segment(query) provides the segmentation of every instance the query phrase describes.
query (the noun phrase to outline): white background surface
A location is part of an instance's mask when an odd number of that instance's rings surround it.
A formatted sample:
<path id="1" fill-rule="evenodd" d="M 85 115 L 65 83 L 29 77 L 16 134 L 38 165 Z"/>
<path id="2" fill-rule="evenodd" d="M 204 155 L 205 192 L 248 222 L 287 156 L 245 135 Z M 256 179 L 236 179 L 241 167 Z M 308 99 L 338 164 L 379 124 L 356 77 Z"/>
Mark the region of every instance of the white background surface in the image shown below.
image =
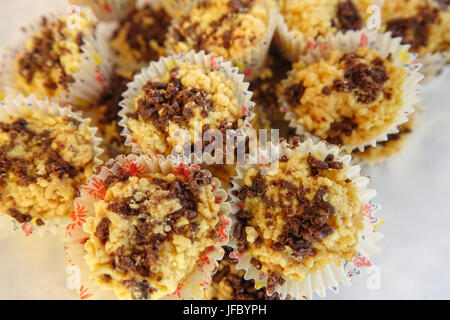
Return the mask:
<path id="1" fill-rule="evenodd" d="M 377 290 L 369 290 L 366 285 L 367 277 L 364 270 L 362 275 L 354 278 L 352 287 L 341 287 L 341 292 L 337 295 L 329 294 L 328 299 L 450 299 L 450 119 L 450 67 L 443 74 L 423 88 L 421 108 L 416 127 L 403 153 L 389 161 L 386 165 L 370 168 L 364 172 L 374 178 L 370 186 L 379 192 L 374 202 L 380 203 L 383 208 L 378 214 L 385 220 L 378 230 L 384 234 L 384 238 L 379 242 L 382 252 L 373 258 L 373 263 L 381 268 L 381 288 Z M 29 239 L 17 232 L 16 234 L 0 234 L 0 299 L 77 299 L 76 294 L 65 287 L 66 280 L 63 247 L 63 234 L 53 237 Z M 0 0 L 0 49 L 14 42 L 19 34 L 19 28 L 50 9 L 65 9 L 66 2 L 62 0 Z"/>

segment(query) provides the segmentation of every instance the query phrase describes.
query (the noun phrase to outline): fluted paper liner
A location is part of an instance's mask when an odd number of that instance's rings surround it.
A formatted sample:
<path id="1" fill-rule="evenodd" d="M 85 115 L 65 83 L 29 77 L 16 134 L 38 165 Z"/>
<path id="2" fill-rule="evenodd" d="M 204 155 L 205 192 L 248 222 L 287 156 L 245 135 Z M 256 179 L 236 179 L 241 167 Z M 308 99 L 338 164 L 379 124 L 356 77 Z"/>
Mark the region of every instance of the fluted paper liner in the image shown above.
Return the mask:
<path id="1" fill-rule="evenodd" d="M 332 50 L 339 50 L 343 52 L 355 52 L 360 47 L 367 47 L 373 50 L 377 50 L 383 57 L 387 57 L 391 53 L 394 64 L 399 67 L 403 67 L 408 74 L 402 88 L 403 93 L 402 96 L 403 105 L 401 110 L 399 111 L 395 122 L 391 124 L 387 130 L 376 138 L 361 145 L 344 145 L 348 152 L 357 148 L 362 151 L 368 146 L 376 147 L 377 142 L 387 141 L 389 134 L 395 134 L 399 132 L 398 127 L 408 121 L 408 116 L 415 111 L 414 107 L 420 99 L 418 93 L 421 87 L 419 83 L 423 79 L 423 75 L 417 71 L 422 67 L 416 60 L 417 55 L 408 52 L 409 45 L 400 45 L 401 38 L 392 38 L 390 33 L 379 33 L 376 31 L 362 30 L 360 31 L 349 31 L 344 34 L 340 33 L 335 36 L 329 36 L 326 42 L 312 50 L 305 56 L 299 58 L 299 64 L 307 66 L 327 57 Z M 283 94 L 279 99 L 280 111 L 285 114 L 285 120 L 289 122 L 290 127 L 296 129 L 296 134 L 300 136 L 310 137 L 316 142 L 322 140 L 309 132 L 303 126 L 296 121 L 297 117 L 290 109 L 289 105 Z M 297 71 L 295 68 L 288 73 L 288 77 L 281 82 L 283 86 L 288 85 L 293 79 Z"/>
<path id="2" fill-rule="evenodd" d="M 111 51 L 105 37 L 101 36 L 97 31 L 92 30 L 91 34 L 83 34 L 83 44 L 80 48 L 80 56 L 81 60 L 78 64 L 78 72 L 72 74 L 75 81 L 68 84 L 68 90 L 62 93 L 60 97 L 48 97 L 53 101 L 60 103 L 68 103 L 82 108 L 87 106 L 98 99 L 104 88 L 108 85 L 111 76 L 112 56 Z M 25 51 L 25 42 L 43 27 L 41 23 L 36 21 L 26 26 L 24 41 L 21 41 L 19 45 L 8 47 L 2 57 L 2 69 L 0 77 L 3 84 L 5 95 L 13 97 L 19 94 L 27 94 L 16 85 L 17 75 L 15 68 L 15 61 L 18 55 Z M 62 16 L 68 14 L 64 12 L 57 12 L 45 15 L 49 24 L 50 23 L 57 20 Z M 97 20 L 92 12 L 89 8 L 83 7 L 82 12 L 86 14 L 95 26 Z M 74 17 L 77 14 L 73 13 Z"/>
<path id="3" fill-rule="evenodd" d="M 273 0 L 264 0 L 267 7 L 268 15 L 267 27 L 263 37 L 259 43 L 250 50 L 247 50 L 242 56 L 237 59 L 232 59 L 231 61 L 235 66 L 239 68 L 239 72 L 243 73 L 246 81 L 251 81 L 257 78 L 258 76 L 264 68 L 269 49 L 276 27 L 280 20 L 280 14 L 278 8 Z M 203 0 L 190 0 L 186 1 L 178 0 L 173 1 L 163 1 L 163 6 L 168 10 L 172 10 L 166 6 L 173 6 L 177 5 L 182 10 L 175 16 L 189 15 L 189 11 L 199 2 Z M 175 18 L 168 30 L 168 37 L 175 34 L 174 32 L 174 28 L 178 23 L 177 17 Z M 166 46 L 170 52 L 174 52 L 168 43 Z"/>
<path id="4" fill-rule="evenodd" d="M 137 0 L 69 0 L 73 5 L 86 6 L 90 7 L 94 13 L 97 18 L 101 21 L 110 21 L 119 20 L 124 17 L 135 4 Z"/>
<path id="5" fill-rule="evenodd" d="M 418 57 L 418 61 L 422 66 L 420 72 L 425 76 L 422 83 L 426 83 L 435 77 L 439 75 L 444 68 L 446 64 L 450 63 L 450 50 L 445 52 L 433 53 L 429 53 Z"/>
<path id="6" fill-rule="evenodd" d="M 379 248 L 374 243 L 383 236 L 374 229 L 382 222 L 373 215 L 381 207 L 370 200 L 377 194 L 374 190 L 367 189 L 369 178 L 360 176 L 360 166 L 351 166 L 351 155 L 342 153 L 339 147 L 322 142 L 316 143 L 308 139 L 293 150 L 284 142 L 279 145 L 279 151 L 275 159 L 285 156 L 290 157 L 293 152 L 312 153 L 317 153 L 325 157 L 329 154 L 333 154 L 336 161 L 343 162 L 346 175 L 357 187 L 360 200 L 366 209 L 361 213 L 364 217 L 364 229 L 361 233 L 357 247 L 358 255 L 351 261 L 343 260 L 340 266 L 331 264 L 312 274 L 307 275 L 303 281 L 299 282 L 287 279 L 282 286 L 278 285 L 275 289 L 283 299 L 289 295 L 296 299 L 312 299 L 314 294 L 324 297 L 327 289 L 337 293 L 339 289 L 339 284 L 351 285 L 350 278 L 355 274 L 359 274 L 361 266 L 368 266 L 372 265 L 370 258 L 375 254 L 379 252 Z M 238 254 L 236 238 L 232 238 L 229 245 L 233 247 L 234 251 L 230 256 L 237 258 L 239 262 L 235 267 L 239 270 L 245 270 L 245 280 L 254 279 L 257 288 L 267 286 L 267 275 L 256 269 L 250 262 L 251 257 L 248 253 Z M 236 165 L 237 176 L 233 179 L 233 187 L 227 191 L 231 201 L 231 215 L 234 227 L 237 221 L 235 216 L 239 209 L 238 205 L 240 201 L 234 194 L 243 184 L 243 178 L 249 169 L 258 165 Z M 264 150 L 260 150 L 263 158 L 270 159 L 273 155 L 269 155 Z"/>
<path id="7" fill-rule="evenodd" d="M 100 156 L 104 151 L 100 148 L 101 140 L 97 135 L 98 128 L 90 126 L 91 120 L 83 118 L 79 112 L 73 112 L 70 106 L 63 107 L 46 99 L 38 100 L 32 95 L 26 98 L 20 95 L 14 98 L 6 96 L 4 101 L 0 102 L 0 122 L 6 121 L 9 115 L 21 114 L 21 108 L 25 106 L 36 110 L 40 110 L 50 115 L 63 117 L 67 116 L 72 117 L 80 122 L 82 126 L 86 126 L 92 137 L 91 143 L 94 149 L 94 168 L 102 164 Z M 29 236 L 37 234 L 42 237 L 51 234 L 55 235 L 60 230 L 70 221 L 69 214 L 65 217 L 43 220 L 45 224 L 41 226 L 36 225 L 36 219 L 32 219 L 32 221 L 21 224 L 6 214 L 0 214 L 0 223 L 5 231 L 23 231 L 26 236 Z M 5 229 L 4 226 L 8 224 L 10 226 Z"/>
<path id="8" fill-rule="evenodd" d="M 193 166 L 199 168 L 198 166 L 175 162 L 171 157 L 165 157 L 157 155 L 139 155 L 131 154 L 127 156 L 121 155 L 111 160 L 99 170 L 97 175 L 92 176 L 87 184 L 80 189 L 80 197 L 75 199 L 71 223 L 67 225 L 66 230 L 65 249 L 68 275 L 67 284 L 70 289 L 75 289 L 81 299 L 117 299 L 112 290 L 104 290 L 98 287 L 90 276 L 90 271 L 84 257 L 86 253 L 84 245 L 89 235 L 82 230 L 87 217 L 95 215 L 94 202 L 104 198 L 106 191 L 102 183 L 108 176 L 122 172 L 127 172 L 130 176 L 143 175 L 150 172 L 157 172 L 168 174 L 175 171 L 189 173 Z M 222 246 L 227 244 L 229 237 L 229 231 L 231 227 L 231 220 L 228 216 L 230 209 L 230 205 L 227 201 L 227 193 L 222 189 L 218 179 L 213 178 L 212 182 L 214 195 L 220 206 L 219 216 L 220 220 L 216 228 L 219 238 L 211 251 L 207 250 L 200 256 L 196 270 L 186 279 L 185 283 L 180 283 L 176 291 L 171 295 L 165 297 L 164 299 L 201 299 L 204 290 L 212 283 L 211 275 L 218 270 L 218 260 L 222 259 L 224 253 Z M 206 171 L 210 177 L 210 172 Z"/>
<path id="9" fill-rule="evenodd" d="M 166 73 L 177 66 L 180 62 L 184 62 L 203 66 L 212 70 L 223 72 L 228 80 L 232 82 L 236 91 L 237 100 L 243 116 L 245 116 L 243 127 L 235 130 L 239 140 L 245 137 L 245 133 L 251 126 L 250 122 L 255 115 L 252 111 L 254 107 L 255 103 L 251 101 L 252 92 L 248 91 L 249 83 L 243 81 L 244 76 L 238 73 L 238 69 L 232 66 L 230 62 L 226 62 L 220 57 L 216 57 L 212 54 L 207 54 L 203 51 L 196 53 L 192 50 L 187 53 L 181 53 L 177 55 L 170 55 L 167 57 L 162 57 L 156 62 L 151 62 L 149 66 L 141 71 L 141 73 L 135 76 L 133 81 L 128 84 L 128 90 L 122 94 L 123 99 L 120 103 L 121 109 L 119 112 L 120 120 L 119 125 L 124 128 L 120 134 L 125 137 L 125 145 L 132 147 L 132 152 L 138 154 L 144 152 L 133 138 L 132 133 L 127 126 L 128 117 L 127 114 L 131 112 L 135 112 L 135 100 L 142 92 L 142 88 L 148 81 L 152 81 L 163 78 Z"/>

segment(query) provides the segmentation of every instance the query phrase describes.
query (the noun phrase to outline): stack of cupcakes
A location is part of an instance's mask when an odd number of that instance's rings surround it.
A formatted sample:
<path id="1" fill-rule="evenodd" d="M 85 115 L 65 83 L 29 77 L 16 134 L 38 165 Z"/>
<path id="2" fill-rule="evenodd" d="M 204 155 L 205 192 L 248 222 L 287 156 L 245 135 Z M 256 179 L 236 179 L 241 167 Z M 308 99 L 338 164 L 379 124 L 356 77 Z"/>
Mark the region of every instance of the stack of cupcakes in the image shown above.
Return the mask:
<path id="1" fill-rule="evenodd" d="M 5 52 L 0 82 L 5 98 L 0 107 L 0 222 L 24 231 L 26 235 L 64 229 L 66 233 L 65 247 L 70 285 L 82 299 L 311 299 L 315 295 L 324 296 L 327 289 L 337 292 L 339 283 L 350 284 L 350 278 L 379 251 L 375 243 L 382 236 L 375 230 L 381 221 L 373 215 L 380 206 L 371 201 L 377 192 L 367 188 L 369 179 L 360 175 L 361 165 L 383 161 L 400 151 L 412 130 L 422 75 L 418 72 L 423 62 L 428 80 L 442 70 L 449 53 L 449 8 L 444 1 L 385 1 L 380 8 L 377 0 L 183 0 L 101 1 L 86 0 L 70 2 L 88 7 L 71 6 L 71 13 L 50 14 L 25 29 L 26 41 Z M 282 139 L 271 138 L 266 146 L 258 141 L 256 155 L 249 151 L 249 136 L 257 129 L 279 129 Z M 245 163 L 222 163 L 240 152 L 237 146 L 245 146 Z M 111 33 L 97 32 L 106 22 L 113 21 Z M 382 22 L 369 31 L 379 12 Z"/>

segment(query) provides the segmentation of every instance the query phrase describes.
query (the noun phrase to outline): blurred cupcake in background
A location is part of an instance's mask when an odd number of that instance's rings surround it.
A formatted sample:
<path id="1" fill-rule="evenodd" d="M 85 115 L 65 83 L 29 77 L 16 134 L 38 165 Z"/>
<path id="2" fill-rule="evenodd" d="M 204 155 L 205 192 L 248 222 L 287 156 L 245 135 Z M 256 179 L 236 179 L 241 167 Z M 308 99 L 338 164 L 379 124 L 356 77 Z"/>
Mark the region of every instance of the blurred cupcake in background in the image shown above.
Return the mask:
<path id="1" fill-rule="evenodd" d="M 276 41 L 279 45 L 284 55 L 293 62 L 296 62 L 301 55 L 305 54 L 307 50 L 315 48 L 316 44 L 322 42 L 328 37 L 351 30 L 359 30 L 364 27 L 368 14 L 368 8 L 374 3 L 373 0 L 279 0 L 278 4 L 281 13 L 282 19 L 277 28 L 277 32 Z"/>
<path id="2" fill-rule="evenodd" d="M 388 0 L 383 2 L 382 7 L 382 20 L 386 31 L 392 32 L 392 37 L 402 37 L 402 44 L 411 44 L 410 51 L 419 54 L 419 62 L 423 64 L 421 72 L 430 78 L 438 74 L 450 59 L 450 6 L 448 1 L 442 0 Z"/>
<path id="3" fill-rule="evenodd" d="M 21 225 L 25 233 L 30 233 L 34 227 L 49 224 L 56 218 L 68 218 L 72 210 L 72 203 L 77 194 L 79 187 L 87 182 L 88 177 L 94 172 L 96 166 L 101 163 L 98 157 L 102 151 L 99 147 L 100 139 L 94 136 L 96 129 L 88 127 L 89 121 L 72 112 L 68 107 L 62 108 L 57 105 L 46 100 L 38 100 L 33 97 L 25 98 L 20 96 L 13 99 L 7 98 L 0 105 L 0 212 L 8 215 Z"/>
<path id="4" fill-rule="evenodd" d="M 248 81 L 254 79 L 262 69 L 279 16 L 275 3 L 263 0 L 248 1 L 220 0 L 214 1 L 205 0 L 196 2 L 189 12 L 174 20 L 170 28 L 166 45 L 169 50 L 176 53 L 192 50 L 198 51 L 203 50 L 233 62 L 245 76 Z"/>
<path id="5" fill-rule="evenodd" d="M 98 97 L 104 86 L 108 83 L 110 74 L 110 59 L 109 50 L 105 44 L 100 38 L 95 37 L 96 20 L 91 11 L 85 8 L 79 11 L 74 11 L 69 14 L 51 14 L 42 17 L 39 23 L 31 24 L 23 29 L 26 39 L 25 44 L 14 48 L 8 51 L 3 62 L 10 68 L 3 75 L 5 93 L 12 96 L 16 94 L 29 95 L 33 94 L 38 98 L 54 98 L 61 102 L 66 102 L 79 107 L 86 106 L 88 102 Z"/>
<path id="6" fill-rule="evenodd" d="M 417 91 L 422 75 L 416 71 L 419 67 L 405 46 L 399 46 L 398 41 L 390 38 L 389 34 L 362 31 L 356 32 L 351 31 L 327 42 L 327 49 L 317 49 L 294 65 L 293 69 L 282 83 L 283 88 L 280 100 L 280 106 L 291 126 L 296 128 L 298 136 L 306 135 L 335 144 L 344 146 L 349 152 L 355 149 L 363 151 L 366 146 L 375 146 L 378 142 L 387 140 L 387 135 L 398 133 L 398 126 L 408 121 L 407 115 L 412 113 L 418 100 Z"/>
<path id="7" fill-rule="evenodd" d="M 149 3 L 145 2 L 141 5 L 133 8 L 121 19 L 110 40 L 110 45 L 115 54 L 115 63 L 119 74 L 131 78 L 133 73 L 137 72 L 152 61 L 157 61 L 160 56 L 164 56 L 166 52 L 164 45 L 171 20 L 169 16 L 157 1 L 154 1 Z"/>

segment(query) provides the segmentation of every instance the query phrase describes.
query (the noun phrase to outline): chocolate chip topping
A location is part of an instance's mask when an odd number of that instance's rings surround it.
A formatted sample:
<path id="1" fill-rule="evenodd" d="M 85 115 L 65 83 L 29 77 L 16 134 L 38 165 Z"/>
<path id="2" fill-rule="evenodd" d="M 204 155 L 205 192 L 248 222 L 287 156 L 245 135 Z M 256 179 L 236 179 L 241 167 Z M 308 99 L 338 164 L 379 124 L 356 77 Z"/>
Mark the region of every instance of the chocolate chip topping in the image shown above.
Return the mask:
<path id="1" fill-rule="evenodd" d="M 327 155 L 327 156 L 324 161 L 320 160 L 319 160 L 314 157 L 313 157 L 310 152 L 307 158 L 307 161 L 311 169 L 311 173 L 313 176 L 317 176 L 320 174 L 320 170 L 324 170 L 333 169 L 339 170 L 343 168 L 343 164 L 342 162 L 334 161 L 334 156 L 331 154 Z"/>
<path id="2" fill-rule="evenodd" d="M 354 130 L 358 128 L 358 125 L 352 119 L 344 116 L 340 122 L 335 122 L 330 125 L 330 130 L 335 132 L 339 134 L 341 133 L 345 135 L 346 136 L 351 136 Z M 333 138 L 331 138 L 327 141 L 331 142 Z M 342 140 L 340 140 L 341 143 L 334 143 L 337 144 L 342 144 Z M 334 136 L 331 134 L 330 132 L 330 136 Z"/>
<path id="3" fill-rule="evenodd" d="M 109 239 L 109 226 L 111 222 L 107 217 L 103 217 L 97 226 L 94 234 L 99 240 L 102 245 L 105 245 L 106 243 Z"/>
<path id="4" fill-rule="evenodd" d="M 284 280 L 282 277 L 275 273 L 269 270 L 268 272 L 267 287 L 267 292 L 271 293 L 272 291 L 273 293 L 278 285 L 282 286 L 285 282 L 285 278 Z"/>
<path id="5" fill-rule="evenodd" d="M 171 20 L 169 16 L 162 7 L 154 8 L 147 4 L 144 7 L 139 9 L 135 7 L 121 20 L 118 28 L 114 33 L 113 38 L 116 38 L 122 28 L 127 27 L 126 40 L 131 49 L 135 50 L 141 54 L 141 60 L 147 62 L 154 61 L 159 58 L 159 52 L 152 47 L 151 42 L 155 41 L 162 47 L 166 38 L 167 30 L 170 24 Z M 154 19 L 152 23 L 148 23 L 150 19 Z"/>
<path id="6" fill-rule="evenodd" d="M 292 106 L 296 106 L 301 104 L 301 99 L 306 89 L 303 84 L 303 82 L 299 82 L 301 83 L 291 85 L 285 89 L 284 94 L 285 95 L 287 100 Z"/>
<path id="7" fill-rule="evenodd" d="M 392 37 L 402 37 L 402 44 L 411 44 L 411 50 L 416 51 L 423 47 L 427 46 L 430 34 L 430 28 L 432 24 L 438 21 L 439 17 L 439 9 L 432 7 L 425 2 L 417 14 L 414 16 L 406 18 L 397 18 L 387 21 L 387 29 L 392 32 Z"/>
<path id="8" fill-rule="evenodd" d="M 219 270 L 212 276 L 212 281 L 217 284 L 223 281 L 232 288 L 232 294 L 231 299 L 236 300 L 280 300 L 279 294 L 275 293 L 270 296 L 267 295 L 265 288 L 255 289 L 255 280 L 245 280 L 241 271 L 237 271 L 233 272 L 230 266 L 237 264 L 237 260 L 229 257 L 229 254 L 233 251 L 231 247 L 224 246 L 225 252 L 224 259 L 220 263 Z M 212 297 L 213 300 L 218 298 Z"/>
<path id="9" fill-rule="evenodd" d="M 350 30 L 358 30 L 362 28 L 363 21 L 361 17 L 358 12 L 358 10 L 352 0 L 346 0 L 348 1 L 339 2 L 338 7 L 338 19 L 342 29 L 344 32 Z"/>
<path id="10" fill-rule="evenodd" d="M 140 281 L 132 280 L 126 280 L 121 283 L 129 290 L 131 294 L 133 299 L 138 300 L 144 300 L 149 299 L 151 295 L 156 289 L 152 288 L 147 281 L 147 280 Z"/>
<path id="11" fill-rule="evenodd" d="M 194 115 L 193 107 L 202 109 L 202 116 L 206 118 L 213 105 L 212 101 L 208 98 L 208 93 L 205 91 L 186 87 L 181 84 L 181 80 L 177 76 L 178 69 L 171 70 L 171 75 L 169 83 L 150 81 L 143 87 L 144 96 L 137 101 L 137 114 L 145 121 L 150 120 L 159 131 L 167 135 L 168 126 L 170 121 L 177 123 L 187 123 Z"/>
<path id="12" fill-rule="evenodd" d="M 7 214 L 16 220 L 20 223 L 23 223 L 31 221 L 32 219 L 31 215 L 21 213 L 21 212 L 16 209 L 12 208 L 9 208 L 6 212 Z"/>
<path id="13" fill-rule="evenodd" d="M 65 26 L 64 22 L 59 20 L 52 24 L 48 24 L 45 16 L 42 20 L 42 27 L 41 34 L 33 36 L 33 47 L 25 52 L 18 62 L 20 75 L 24 77 L 27 83 L 31 83 L 36 73 L 41 72 L 44 76 L 44 86 L 51 90 L 56 90 L 59 84 L 66 89 L 68 88 L 68 84 L 74 82 L 75 80 L 72 75 L 67 75 L 61 63 L 61 56 L 71 51 L 66 48 L 61 48 L 61 54 L 58 54 L 53 50 L 55 42 L 60 42 L 66 40 L 66 37 L 62 31 Z M 51 76 L 54 70 L 59 70 L 61 73 L 60 77 L 56 82 Z M 82 32 L 78 35 L 82 38 Z"/>

